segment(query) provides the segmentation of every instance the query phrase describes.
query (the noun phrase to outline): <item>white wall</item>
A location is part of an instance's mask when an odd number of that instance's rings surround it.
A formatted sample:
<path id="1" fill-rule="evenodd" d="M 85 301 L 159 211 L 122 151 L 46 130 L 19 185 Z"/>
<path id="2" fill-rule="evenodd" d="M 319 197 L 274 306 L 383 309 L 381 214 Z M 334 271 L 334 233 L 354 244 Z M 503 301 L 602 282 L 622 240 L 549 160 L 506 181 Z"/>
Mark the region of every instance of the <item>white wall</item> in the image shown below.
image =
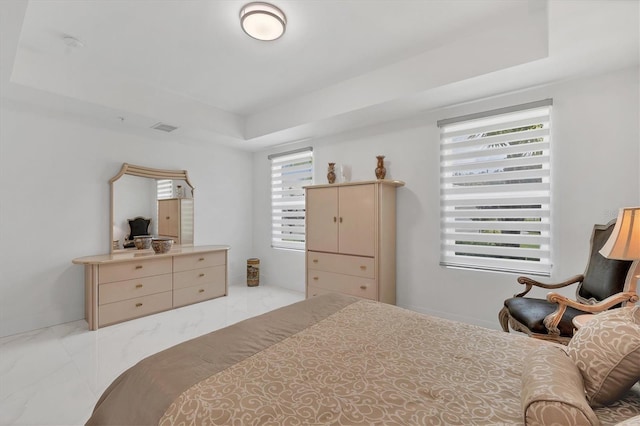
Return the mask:
<path id="1" fill-rule="evenodd" d="M 251 226 L 251 153 L 220 146 L 213 141 L 210 145 L 179 143 L 163 134 L 146 138 L 124 131 L 110 130 L 66 116 L 3 100 L 0 119 L 0 336 L 83 318 L 84 314 L 83 267 L 71 263 L 72 258 L 104 253 L 109 251 L 109 179 L 119 171 L 123 162 L 157 168 L 186 169 L 195 187 L 195 244 L 230 244 L 230 273 L 232 282 L 244 277 L 245 260 L 249 255 L 252 243 Z"/>
<path id="2" fill-rule="evenodd" d="M 375 178 L 376 154 L 386 155 L 387 178 L 406 181 L 406 186 L 398 190 L 397 214 L 397 305 L 424 312 L 498 329 L 497 315 L 504 299 L 521 290 L 513 274 L 467 271 L 439 267 L 439 131 L 436 125 L 437 120 L 552 97 L 554 101 L 552 130 L 553 196 L 552 218 L 554 265 L 551 280 L 557 282 L 583 271 L 586 264 L 589 237 L 594 223 L 605 223 L 616 216 L 618 207 L 639 204 L 639 80 L 638 67 L 599 76 L 587 77 L 468 104 L 429 112 L 403 120 L 362 129 L 345 134 L 292 145 L 254 154 L 254 255 L 262 258 L 261 271 L 263 282 L 304 291 L 304 253 L 270 249 L 269 192 L 269 167 L 268 154 L 307 145 L 314 146 L 315 183 L 326 183 L 326 164 L 330 161 L 350 166 L 353 180 L 370 180 Z M 536 291 L 532 295 L 543 296 L 546 292 Z M 573 288 L 563 294 L 573 295 Z"/>

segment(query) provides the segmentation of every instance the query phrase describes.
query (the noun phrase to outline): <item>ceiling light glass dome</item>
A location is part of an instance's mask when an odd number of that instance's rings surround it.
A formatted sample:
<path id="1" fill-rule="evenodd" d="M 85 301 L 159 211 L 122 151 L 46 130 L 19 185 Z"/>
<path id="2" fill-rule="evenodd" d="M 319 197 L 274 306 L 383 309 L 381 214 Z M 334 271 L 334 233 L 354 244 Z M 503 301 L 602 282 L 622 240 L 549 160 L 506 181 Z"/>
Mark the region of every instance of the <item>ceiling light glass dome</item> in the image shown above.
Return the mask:
<path id="1" fill-rule="evenodd" d="M 261 2 L 254 2 L 246 5 L 241 9 L 240 14 L 241 26 L 246 33 L 253 38 L 260 40 L 267 41 L 276 40 L 284 34 L 286 27 L 286 17 L 280 9 L 270 4 Z"/>

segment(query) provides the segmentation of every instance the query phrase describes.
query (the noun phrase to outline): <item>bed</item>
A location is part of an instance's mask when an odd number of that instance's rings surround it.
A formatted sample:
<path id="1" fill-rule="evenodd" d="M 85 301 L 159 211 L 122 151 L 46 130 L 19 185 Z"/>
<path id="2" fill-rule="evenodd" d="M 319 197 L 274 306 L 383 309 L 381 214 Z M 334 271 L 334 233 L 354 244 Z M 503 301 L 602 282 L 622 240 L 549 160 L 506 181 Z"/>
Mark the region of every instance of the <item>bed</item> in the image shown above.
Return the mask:
<path id="1" fill-rule="evenodd" d="M 640 387 L 637 383 L 612 404 L 592 409 L 586 401 L 580 373 L 576 375 L 572 364 L 566 366 L 567 350 L 555 344 L 424 315 L 393 306 L 335 294 L 312 298 L 239 323 L 183 343 L 146 358 L 119 376 L 104 392 L 87 424 L 230 425 L 364 424 L 397 425 L 488 425 L 547 424 L 550 418 L 563 424 L 616 424 L 640 415 Z"/>

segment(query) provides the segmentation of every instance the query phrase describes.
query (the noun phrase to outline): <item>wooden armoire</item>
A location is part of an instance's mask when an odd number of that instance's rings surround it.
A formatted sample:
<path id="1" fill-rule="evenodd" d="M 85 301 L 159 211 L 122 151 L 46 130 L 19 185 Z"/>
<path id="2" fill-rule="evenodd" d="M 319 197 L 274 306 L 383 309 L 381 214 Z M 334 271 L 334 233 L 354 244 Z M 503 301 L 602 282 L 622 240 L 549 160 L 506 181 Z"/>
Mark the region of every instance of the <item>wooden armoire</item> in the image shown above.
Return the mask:
<path id="1" fill-rule="evenodd" d="M 330 292 L 337 292 L 392 304 L 396 303 L 396 188 L 404 185 L 402 181 L 384 180 L 378 180 L 337 184 L 306 186 L 306 298 Z"/>

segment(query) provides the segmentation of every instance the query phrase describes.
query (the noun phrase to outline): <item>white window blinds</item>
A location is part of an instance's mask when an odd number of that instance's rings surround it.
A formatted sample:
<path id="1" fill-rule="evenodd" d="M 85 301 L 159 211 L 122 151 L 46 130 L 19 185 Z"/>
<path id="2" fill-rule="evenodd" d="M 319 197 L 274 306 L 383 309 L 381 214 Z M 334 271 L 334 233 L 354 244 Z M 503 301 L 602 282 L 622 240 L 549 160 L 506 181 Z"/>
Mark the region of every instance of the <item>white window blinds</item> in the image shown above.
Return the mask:
<path id="1" fill-rule="evenodd" d="M 550 196 L 550 122 L 551 100 L 538 102 L 440 122 L 441 140 L 441 265 L 468 268 L 549 276 L 551 271 Z"/>
<path id="2" fill-rule="evenodd" d="M 313 159 L 311 147 L 286 153 L 269 156 L 271 163 L 271 180 L 272 218 L 272 247 L 277 248 L 295 249 L 304 250 L 305 246 L 305 202 L 303 186 L 311 185 L 313 177 Z"/>
<path id="3" fill-rule="evenodd" d="M 157 199 L 167 199 L 173 197 L 173 181 L 165 179 L 157 179 Z"/>

